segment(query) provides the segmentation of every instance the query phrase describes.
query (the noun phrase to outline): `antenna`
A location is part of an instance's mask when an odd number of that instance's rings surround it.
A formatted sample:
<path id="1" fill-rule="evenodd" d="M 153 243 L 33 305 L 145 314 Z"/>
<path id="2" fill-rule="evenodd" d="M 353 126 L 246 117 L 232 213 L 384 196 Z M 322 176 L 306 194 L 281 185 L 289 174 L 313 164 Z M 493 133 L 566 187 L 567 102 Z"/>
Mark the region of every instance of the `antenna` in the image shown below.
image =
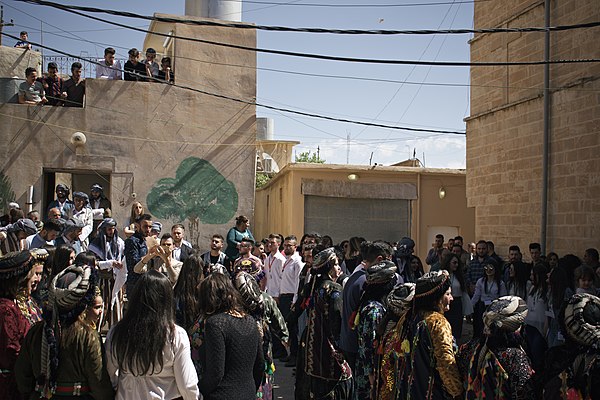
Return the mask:
<path id="1" fill-rule="evenodd" d="M 350 143 L 351 135 L 350 130 L 347 130 L 347 157 L 346 164 L 349 164 L 350 148 Z"/>
<path id="2" fill-rule="evenodd" d="M 369 165 L 373 164 L 372 163 L 373 154 L 374 154 L 372 151 L 370 157 L 369 161 Z"/>

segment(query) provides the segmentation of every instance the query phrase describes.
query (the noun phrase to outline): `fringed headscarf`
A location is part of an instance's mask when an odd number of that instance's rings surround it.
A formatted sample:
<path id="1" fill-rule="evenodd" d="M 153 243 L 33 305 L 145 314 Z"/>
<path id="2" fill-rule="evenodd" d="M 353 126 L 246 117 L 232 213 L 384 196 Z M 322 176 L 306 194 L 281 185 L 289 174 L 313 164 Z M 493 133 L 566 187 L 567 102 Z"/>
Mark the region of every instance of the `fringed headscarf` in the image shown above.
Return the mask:
<path id="1" fill-rule="evenodd" d="M 387 310 L 396 316 L 400 316 L 404 313 L 409 309 L 410 309 L 415 292 L 415 283 L 406 283 L 395 286 L 394 288 L 389 294 L 386 299 Z"/>
<path id="2" fill-rule="evenodd" d="M 93 301 L 96 296 L 96 290 L 98 279 L 98 275 L 96 271 L 85 265 L 79 266 L 69 266 L 54 277 L 49 289 L 49 295 L 47 308 L 44 314 L 44 334 L 42 339 L 41 358 L 41 374 L 38 380 L 38 390 L 43 398 L 50 399 L 56 390 L 56 381 L 60 350 L 61 332 L 73 324 L 79 316 Z"/>
<path id="3" fill-rule="evenodd" d="M 575 294 L 567 303 L 564 312 L 564 323 L 568 336 L 580 344 L 596 349 L 600 349 L 600 298 L 591 294 L 583 293 L 581 294 Z"/>

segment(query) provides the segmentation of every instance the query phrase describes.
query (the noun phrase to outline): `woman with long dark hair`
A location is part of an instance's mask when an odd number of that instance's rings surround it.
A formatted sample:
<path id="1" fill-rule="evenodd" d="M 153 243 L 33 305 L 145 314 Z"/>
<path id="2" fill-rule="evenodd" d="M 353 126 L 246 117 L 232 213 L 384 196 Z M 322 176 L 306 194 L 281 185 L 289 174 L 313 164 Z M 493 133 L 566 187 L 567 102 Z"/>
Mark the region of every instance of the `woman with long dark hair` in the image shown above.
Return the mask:
<path id="1" fill-rule="evenodd" d="M 546 337 L 548 325 L 546 313 L 548 300 L 547 267 L 543 264 L 536 264 L 531 271 L 530 284 L 527 300 L 528 313 L 525 322 L 525 337 L 527 342 L 528 352 L 532 360 L 533 368 L 540 373 L 544 365 L 544 358 L 547 347 Z"/>
<path id="2" fill-rule="evenodd" d="M 550 271 L 547 278 L 548 286 L 548 330 L 547 339 L 549 348 L 558 346 L 564 343 L 564 332 L 561 332 L 559 326 L 559 319 L 558 319 L 561 309 L 568 299 L 567 293 L 570 292 L 568 279 L 568 275 L 564 268 L 559 261 L 559 265 Z"/>
<path id="3" fill-rule="evenodd" d="M 409 261 L 409 265 L 405 269 L 403 275 L 405 282 L 409 282 L 416 283 L 417 280 L 425 274 L 423 265 L 421 259 L 415 255 L 411 255 Z"/>
<path id="4" fill-rule="evenodd" d="M 528 282 L 530 275 L 530 267 L 526 264 L 520 261 L 515 261 L 509 265 L 509 276 L 507 284 L 507 291 L 508 295 L 513 296 L 519 297 L 524 300 L 527 300 L 528 295 L 527 290 Z"/>
<path id="5" fill-rule="evenodd" d="M 200 255 L 193 254 L 184 260 L 179 277 L 174 288 L 175 314 L 176 323 L 181 326 L 187 331 L 191 328 L 199 315 L 199 307 L 198 303 L 199 293 L 199 286 L 203 277 L 204 263 Z"/>
<path id="6" fill-rule="evenodd" d="M 75 250 L 72 246 L 64 244 L 58 246 L 55 251 L 53 260 L 52 271 L 51 275 L 50 280 L 60 272 L 66 268 L 74 263 L 76 256 Z"/>
<path id="7" fill-rule="evenodd" d="M 128 293 L 129 307 L 123 318 L 108 333 L 106 342 L 107 360 L 107 367 L 113 386 L 116 390 L 116 399 L 151 398 L 196 400 L 199 395 L 197 384 L 198 379 L 190 357 L 190 344 L 186 331 L 175 324 L 173 292 L 169 279 L 159 272 L 151 270 L 141 276 L 132 291 Z"/>
<path id="8" fill-rule="evenodd" d="M 199 383 L 200 388 L 205 400 L 249 400 L 254 398 L 263 378 L 264 370 L 264 363 L 262 341 L 255 320 L 245 313 L 243 303 L 239 293 L 234 287 L 229 277 L 219 273 L 212 273 L 200 283 L 200 313 L 204 318 L 204 342 L 200 350 L 201 364 L 201 373 Z"/>
<path id="9" fill-rule="evenodd" d="M 449 311 L 443 314 L 449 322 L 452 328 L 452 334 L 457 342 L 461 339 L 463 326 L 463 296 L 467 294 L 465 281 L 463 273 L 463 267 L 461 259 L 457 254 L 450 253 L 443 257 L 441 264 L 441 269 L 445 270 L 449 273 L 451 285 L 451 291 L 453 300 L 450 304 Z M 468 301 L 466 297 L 464 301 Z"/>
<path id="10" fill-rule="evenodd" d="M 449 309 L 452 299 L 450 278 L 448 272 L 444 270 L 427 273 L 417 281 L 414 299 L 414 316 L 405 322 L 407 326 L 407 334 L 402 344 L 404 362 L 405 366 L 401 379 L 399 391 L 401 399 L 410 398 L 427 400 L 453 398 L 463 394 L 463 383 L 459 373 L 453 349 L 454 343 L 451 327 L 444 315 Z"/>

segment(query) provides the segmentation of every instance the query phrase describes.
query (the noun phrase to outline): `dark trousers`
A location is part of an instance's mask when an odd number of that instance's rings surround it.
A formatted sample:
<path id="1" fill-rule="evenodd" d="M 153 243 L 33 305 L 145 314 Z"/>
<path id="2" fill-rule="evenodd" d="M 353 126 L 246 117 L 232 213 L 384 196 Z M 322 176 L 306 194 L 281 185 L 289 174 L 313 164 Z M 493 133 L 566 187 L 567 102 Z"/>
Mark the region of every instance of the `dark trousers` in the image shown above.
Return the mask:
<path id="1" fill-rule="evenodd" d="M 284 294 L 280 294 L 278 307 L 285 320 L 290 312 L 294 295 L 286 293 Z M 281 342 L 278 338 L 274 338 L 274 354 L 277 349 L 277 353 L 282 352 L 288 353 L 287 352 Z M 292 354 L 292 347 L 291 349 L 292 340 L 296 339 L 295 340 L 295 349 L 297 353 L 297 338 L 290 330 L 289 334 L 290 352 Z M 279 343 L 275 346 L 275 342 Z"/>
<path id="2" fill-rule="evenodd" d="M 295 358 L 298 352 L 298 326 L 296 322 L 295 324 L 287 325 L 289 333 L 290 357 Z M 279 302 L 279 307 L 281 312 L 283 316 L 286 320 L 291 310 L 294 294 L 289 293 L 285 293 L 280 295 Z"/>

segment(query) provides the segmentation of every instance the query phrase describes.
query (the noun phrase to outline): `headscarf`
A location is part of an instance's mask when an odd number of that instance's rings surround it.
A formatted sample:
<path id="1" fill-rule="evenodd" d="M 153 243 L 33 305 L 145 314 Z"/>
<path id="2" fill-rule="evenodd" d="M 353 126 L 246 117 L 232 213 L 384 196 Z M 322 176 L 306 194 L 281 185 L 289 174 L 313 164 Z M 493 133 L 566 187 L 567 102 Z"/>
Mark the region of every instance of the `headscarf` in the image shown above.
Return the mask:
<path id="1" fill-rule="evenodd" d="M 415 245 L 415 243 L 411 238 L 407 237 L 403 237 L 399 242 L 396 248 L 396 256 L 399 257 L 408 257 L 412 255 Z"/>
<path id="2" fill-rule="evenodd" d="M 576 294 L 568 300 L 564 312 L 564 321 L 566 332 L 573 340 L 582 345 L 596 349 L 600 349 L 600 298 L 590 294 L 583 293 Z"/>
<path id="3" fill-rule="evenodd" d="M 491 303 L 483 314 L 483 320 L 487 333 L 493 333 L 496 329 L 509 332 L 514 332 L 518 330 L 524 322 L 528 312 L 527 304 L 524 300 L 516 296 L 502 296 Z"/>
<path id="4" fill-rule="evenodd" d="M 381 285 L 389 283 L 396 275 L 397 267 L 392 261 L 384 260 L 369 267 L 366 271 L 366 285 Z"/>
<path id="5" fill-rule="evenodd" d="M 330 247 L 320 252 L 315 256 L 313 260 L 312 271 L 313 274 L 319 274 L 326 273 L 331 268 L 332 264 L 337 258 L 337 256 L 333 247 Z"/>
<path id="6" fill-rule="evenodd" d="M 415 290 L 414 298 L 421 298 L 428 297 L 434 294 L 442 288 L 445 282 L 449 279 L 449 275 L 448 271 L 444 270 L 440 270 L 427 273 L 417 280 Z"/>
<path id="7" fill-rule="evenodd" d="M 41 357 L 41 374 L 37 383 L 42 389 L 41 396 L 47 398 L 51 398 L 55 391 L 61 341 L 60 332 L 74 323 L 87 306 L 91 304 L 96 296 L 96 290 L 98 279 L 97 272 L 85 264 L 76 266 L 69 266 L 54 277 L 49 288 L 49 295 L 47 308 L 44 314 L 44 335 L 42 340 Z"/>
<path id="8" fill-rule="evenodd" d="M 8 226 L 7 229 L 8 232 L 16 232 L 23 231 L 29 236 L 37 233 L 37 228 L 32 220 L 25 218 L 21 218 L 14 223 Z"/>
<path id="9" fill-rule="evenodd" d="M 31 261 L 32 256 L 31 252 L 25 250 L 20 252 L 10 252 L 0 258 L 0 279 L 9 279 L 16 276 L 22 276 L 27 275 L 32 266 Z"/>
<path id="10" fill-rule="evenodd" d="M 115 227 L 117 224 L 115 220 L 111 218 L 105 218 L 99 225 L 97 229 L 97 235 L 90 244 L 90 250 L 97 254 L 102 261 L 109 260 L 119 260 L 121 256 L 119 253 L 118 239 L 119 240 L 117 231 L 116 230 L 108 247 L 106 246 L 108 238 L 107 239 L 105 228 L 110 227 Z"/>
<path id="11" fill-rule="evenodd" d="M 386 299 L 387 310 L 396 316 L 400 316 L 410 308 L 415 292 L 415 283 L 406 283 L 395 286 L 394 288 L 389 294 Z"/>
<path id="12" fill-rule="evenodd" d="M 236 272 L 241 271 L 250 274 L 258 283 L 265 277 L 265 273 L 257 261 L 253 258 L 249 258 L 243 259 L 236 265 Z"/>
<path id="13" fill-rule="evenodd" d="M 262 305 L 262 292 L 255 278 L 250 274 L 246 272 L 243 271 L 239 272 L 234 280 L 234 285 L 241 295 L 246 305 L 252 312 Z"/>

